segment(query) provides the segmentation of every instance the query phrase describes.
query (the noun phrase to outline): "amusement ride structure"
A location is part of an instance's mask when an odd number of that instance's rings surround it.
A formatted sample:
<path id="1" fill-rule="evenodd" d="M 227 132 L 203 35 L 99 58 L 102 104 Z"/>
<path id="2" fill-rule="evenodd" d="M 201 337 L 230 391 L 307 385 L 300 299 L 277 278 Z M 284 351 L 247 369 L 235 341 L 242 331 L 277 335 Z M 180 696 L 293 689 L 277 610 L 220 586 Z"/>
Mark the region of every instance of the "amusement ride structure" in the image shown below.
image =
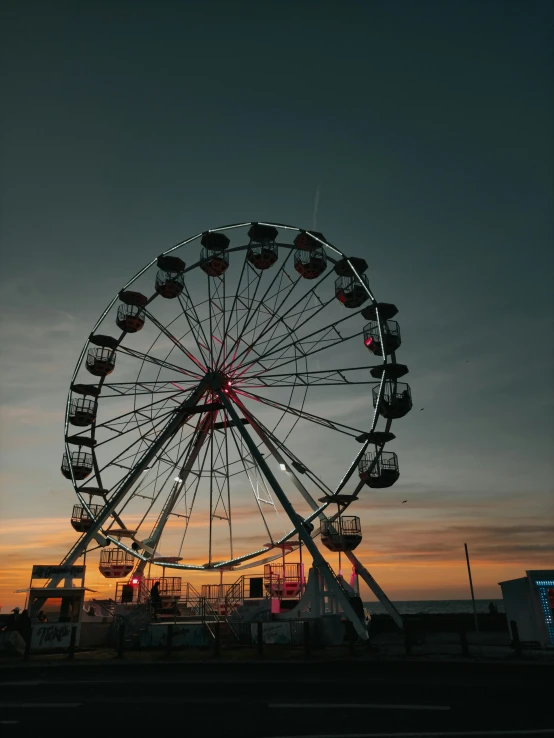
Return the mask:
<path id="1" fill-rule="evenodd" d="M 65 447 L 61 470 L 78 495 L 70 522 L 81 535 L 45 586 L 56 589 L 86 552 L 100 546 L 100 571 L 106 577 L 125 580 L 119 589 L 121 602 L 137 602 L 145 583 L 159 581 L 166 599 L 181 592 L 181 574 L 191 571 L 217 572 L 219 593 L 223 593 L 223 572 L 242 572 L 264 565 L 263 587 L 253 586 L 253 595 L 281 602 L 270 612 L 302 611 L 302 601 L 320 595 L 353 624 L 361 639 L 368 636 L 358 605 L 357 575 L 362 577 L 401 627 L 401 617 L 353 552 L 363 538 L 359 517 L 345 514 L 368 490 L 391 487 L 399 477 L 398 455 L 384 448 L 395 439 L 390 424 L 412 409 L 410 387 L 401 380 L 409 369 L 395 359 L 401 340 L 394 304 L 377 302 L 369 285 L 365 260 L 348 257 L 317 232 L 279 224 L 256 222 L 211 229 L 187 239 L 157 257 L 134 276 L 104 310 L 85 343 L 72 376 L 65 417 Z M 316 544 L 318 536 L 322 546 L 340 557 L 336 575 Z M 351 562 L 354 574 L 349 584 L 342 576 L 342 555 Z M 313 560 L 306 585 L 303 560 Z M 290 565 L 284 557 L 297 554 L 300 561 Z M 163 576 L 152 575 L 151 567 L 163 567 Z M 44 600 L 36 596 L 31 605 L 35 611 Z"/>

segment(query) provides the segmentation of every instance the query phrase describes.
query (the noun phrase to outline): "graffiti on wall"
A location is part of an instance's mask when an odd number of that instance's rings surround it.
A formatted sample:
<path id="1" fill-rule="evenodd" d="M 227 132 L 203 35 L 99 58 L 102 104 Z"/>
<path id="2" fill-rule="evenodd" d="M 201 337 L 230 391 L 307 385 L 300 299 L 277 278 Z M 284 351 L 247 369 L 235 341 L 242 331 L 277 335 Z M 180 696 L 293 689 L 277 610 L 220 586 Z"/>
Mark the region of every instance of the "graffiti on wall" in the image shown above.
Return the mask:
<path id="1" fill-rule="evenodd" d="M 61 623 L 55 623 L 53 624 L 44 624 L 33 626 L 32 632 L 31 649 L 38 649 L 66 648 L 70 646 L 72 625 L 71 624 Z"/>

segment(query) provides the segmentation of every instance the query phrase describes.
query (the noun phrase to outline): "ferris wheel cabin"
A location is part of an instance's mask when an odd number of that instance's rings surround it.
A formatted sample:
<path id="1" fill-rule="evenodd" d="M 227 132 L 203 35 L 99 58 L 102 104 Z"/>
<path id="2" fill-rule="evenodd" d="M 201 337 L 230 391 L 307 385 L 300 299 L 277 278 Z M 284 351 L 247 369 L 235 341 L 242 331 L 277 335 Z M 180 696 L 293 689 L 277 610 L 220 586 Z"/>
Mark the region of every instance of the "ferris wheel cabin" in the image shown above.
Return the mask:
<path id="1" fill-rule="evenodd" d="M 67 479 L 71 479 L 71 470 L 73 475 L 76 480 L 82 480 L 89 476 L 93 468 L 93 460 L 91 454 L 81 451 L 71 452 L 69 459 L 66 453 L 63 454 L 61 469 L 62 473 Z"/>
<path id="2" fill-rule="evenodd" d="M 401 344 L 401 339 L 400 330 L 398 322 L 391 320 L 383 321 L 382 325 L 383 339 L 386 356 L 397 351 Z M 372 321 L 364 327 L 364 344 L 374 355 L 383 356 L 383 346 L 381 343 L 381 337 L 379 329 L 379 323 L 376 321 Z"/>
<path id="3" fill-rule="evenodd" d="M 325 241 L 323 234 L 318 232 L 309 233 L 307 232 L 300 232 L 294 241 L 296 248 L 294 256 L 294 262 L 295 270 L 305 279 L 312 280 L 317 278 L 322 275 L 327 266 L 327 259 L 325 251 L 322 245 L 312 236 L 314 235 Z"/>
<path id="4" fill-rule="evenodd" d="M 382 416 L 387 419 L 398 419 L 405 416 L 413 407 L 410 386 L 405 383 L 390 381 L 386 381 L 379 411 Z M 379 396 L 379 387 L 375 386 L 372 391 L 374 408 L 376 408 Z"/>
<path id="5" fill-rule="evenodd" d="M 168 299 L 173 299 L 179 296 L 182 292 L 184 288 L 184 278 L 185 262 L 178 257 L 162 255 L 157 260 L 157 265 L 159 269 L 156 276 L 155 285 L 156 292 L 162 297 Z"/>
<path id="6" fill-rule="evenodd" d="M 395 484 L 399 477 L 398 456 L 393 452 L 386 452 L 382 451 L 380 455 L 376 452 L 370 452 L 364 455 L 360 461 L 359 466 L 359 473 L 360 479 L 368 486 L 372 488 L 387 488 Z"/>
<path id="7" fill-rule="evenodd" d="M 148 302 L 148 298 L 141 293 L 129 291 L 122 291 L 119 295 L 122 304 L 118 307 L 116 323 L 119 328 L 127 333 L 135 333 L 141 330 L 144 326 L 145 320 L 144 308 Z"/>
<path id="8" fill-rule="evenodd" d="M 86 368 L 93 376 L 105 377 L 112 373 L 115 367 L 116 357 L 114 350 L 103 347 L 95 347 L 88 350 L 86 362 Z"/>
<path id="9" fill-rule="evenodd" d="M 70 423 L 75 426 L 82 427 L 87 427 L 95 422 L 97 414 L 97 401 L 86 397 L 72 398 L 70 402 L 68 418 Z"/>
<path id="10" fill-rule="evenodd" d="M 229 238 L 222 233 L 218 232 L 208 232 L 203 234 L 201 241 L 203 247 L 200 256 L 200 267 L 208 276 L 219 277 L 226 271 L 229 265 L 229 256 L 226 250 L 230 242 Z"/>
<path id="11" fill-rule="evenodd" d="M 369 285 L 367 277 L 364 273 L 368 267 L 367 262 L 363 259 L 352 257 L 349 259 L 343 258 L 336 263 L 334 269 L 339 276 L 335 282 L 335 296 L 344 306 L 350 309 L 359 307 L 369 299 Z M 354 268 L 357 274 L 354 273 L 352 267 Z"/>
<path id="12" fill-rule="evenodd" d="M 360 518 L 356 516 L 340 516 L 332 520 L 327 518 L 321 519 L 321 541 L 331 552 L 343 552 L 352 551 L 362 542 L 362 535 Z"/>
<path id="13" fill-rule="evenodd" d="M 250 240 L 247 255 L 248 260 L 257 270 L 265 270 L 271 267 L 277 262 L 278 256 L 277 246 L 275 242 L 279 231 L 274 227 L 257 223 L 253 223 L 248 232 L 248 236 Z"/>
<path id="14" fill-rule="evenodd" d="M 85 508 L 81 505 L 74 505 L 71 520 L 71 524 L 74 529 L 79 532 L 85 532 L 90 529 L 94 521 L 88 514 Z M 90 511 L 95 519 L 103 508 L 103 505 L 89 505 Z"/>
<path id="15" fill-rule="evenodd" d="M 101 551 L 99 566 L 99 570 L 102 575 L 107 578 L 122 578 L 127 576 L 132 572 L 135 565 L 135 558 L 128 552 L 118 548 L 108 548 Z"/>

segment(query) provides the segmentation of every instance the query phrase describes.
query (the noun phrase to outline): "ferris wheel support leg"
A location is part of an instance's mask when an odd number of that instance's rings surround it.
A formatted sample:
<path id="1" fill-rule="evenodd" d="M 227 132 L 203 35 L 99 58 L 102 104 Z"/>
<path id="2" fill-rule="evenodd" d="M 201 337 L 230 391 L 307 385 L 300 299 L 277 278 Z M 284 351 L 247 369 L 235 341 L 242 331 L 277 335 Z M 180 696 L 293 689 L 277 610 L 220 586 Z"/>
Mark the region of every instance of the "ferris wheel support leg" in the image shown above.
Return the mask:
<path id="1" fill-rule="evenodd" d="M 386 610 L 396 624 L 400 629 L 404 629 L 404 625 L 400 614 L 393 604 L 369 572 L 357 558 L 351 550 L 345 554 L 354 566 L 356 572 L 364 581 Z"/>
<path id="2" fill-rule="evenodd" d="M 315 501 L 308 491 L 294 473 L 290 470 L 288 465 L 283 457 L 267 435 L 258 424 L 254 416 L 250 413 L 239 399 L 235 397 L 235 403 L 239 406 L 250 422 L 250 424 L 277 462 L 286 467 L 286 474 L 314 512 L 320 509 L 321 506 Z M 324 513 L 320 512 L 319 517 L 324 517 Z"/>
<path id="3" fill-rule="evenodd" d="M 154 553 L 150 554 L 139 562 L 134 572 L 134 576 L 142 576 L 147 563 L 152 561 L 155 551 L 159 542 L 168 519 L 179 499 L 184 484 L 185 484 L 194 464 L 210 430 L 214 419 L 210 412 L 203 419 L 197 432 L 196 439 L 192 445 L 188 456 L 182 467 L 181 471 L 178 476 L 178 480 L 174 481 L 174 487 L 162 512 L 149 538 L 144 543 L 154 550 Z"/>
<path id="4" fill-rule="evenodd" d="M 220 400 L 233 420 L 239 432 L 243 438 L 250 452 L 272 488 L 277 498 L 290 519 L 304 545 L 311 555 L 314 563 L 314 567 L 318 569 L 330 593 L 335 595 L 344 613 L 352 623 L 361 640 L 368 640 L 367 629 L 354 610 L 346 593 L 337 580 L 331 569 L 303 524 L 302 518 L 298 515 L 248 432 L 241 421 L 229 397 L 218 388 L 217 392 Z"/>
<path id="5" fill-rule="evenodd" d="M 191 394 L 188 399 L 183 402 L 158 438 L 129 473 L 115 495 L 105 506 L 89 530 L 81 537 L 77 543 L 63 559 L 62 564 L 69 567 L 75 563 L 85 551 L 90 543 L 99 532 L 101 528 L 138 479 L 142 473 L 163 447 L 187 420 L 191 416 L 189 410 L 197 405 L 207 389 L 206 381 L 202 381 Z M 52 579 L 46 586 L 57 586 L 63 576 Z"/>

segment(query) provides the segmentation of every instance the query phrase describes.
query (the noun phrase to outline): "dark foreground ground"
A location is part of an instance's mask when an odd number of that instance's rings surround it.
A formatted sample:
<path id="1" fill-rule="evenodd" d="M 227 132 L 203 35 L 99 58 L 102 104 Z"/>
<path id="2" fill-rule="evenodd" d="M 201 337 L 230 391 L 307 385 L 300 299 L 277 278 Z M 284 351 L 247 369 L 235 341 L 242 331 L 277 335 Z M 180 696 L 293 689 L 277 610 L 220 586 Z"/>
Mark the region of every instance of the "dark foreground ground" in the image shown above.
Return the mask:
<path id="1" fill-rule="evenodd" d="M 4 737 L 37 734 L 64 736 L 78 733 L 87 735 L 122 734 L 134 736 L 182 736 L 275 738 L 289 736 L 333 736 L 450 735 L 554 735 L 554 669 L 548 664 L 426 663 L 400 662 L 264 663 L 158 663 L 118 662 L 4 664 L 0 669 L 0 734 Z"/>

